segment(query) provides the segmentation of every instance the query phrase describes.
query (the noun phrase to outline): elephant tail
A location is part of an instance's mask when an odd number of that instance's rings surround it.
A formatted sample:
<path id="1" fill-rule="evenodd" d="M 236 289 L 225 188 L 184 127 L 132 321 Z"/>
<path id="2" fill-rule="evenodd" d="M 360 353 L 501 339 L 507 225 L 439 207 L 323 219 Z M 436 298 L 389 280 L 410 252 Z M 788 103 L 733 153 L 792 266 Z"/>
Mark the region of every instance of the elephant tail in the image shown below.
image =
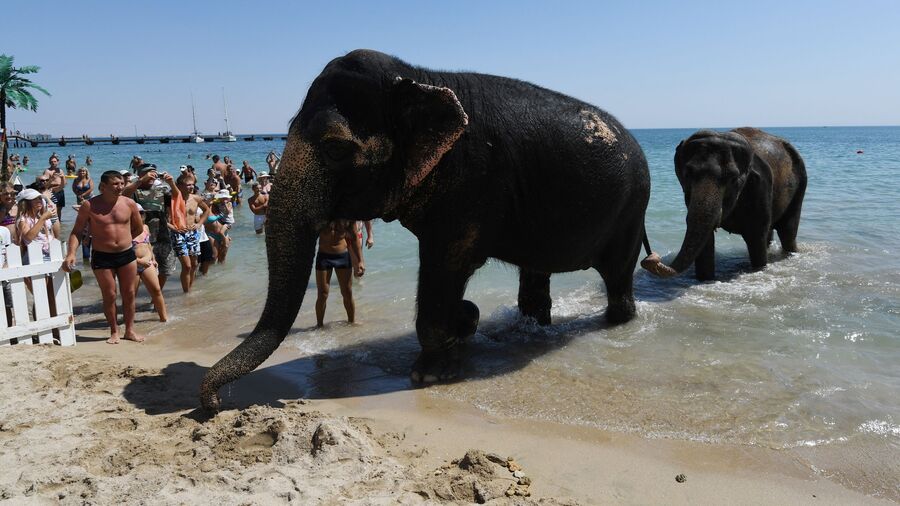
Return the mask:
<path id="1" fill-rule="evenodd" d="M 647 255 L 651 255 L 652 254 L 652 250 L 649 241 L 646 231 L 646 229 L 644 226 L 643 235 L 643 244 L 646 251 Z"/>
<path id="2" fill-rule="evenodd" d="M 641 267 L 657 276 L 665 278 L 672 277 L 678 273 L 663 263 L 660 256 L 656 253 L 652 251 L 646 231 L 644 226 L 642 241 L 647 254 L 647 257 L 640 262 Z"/>

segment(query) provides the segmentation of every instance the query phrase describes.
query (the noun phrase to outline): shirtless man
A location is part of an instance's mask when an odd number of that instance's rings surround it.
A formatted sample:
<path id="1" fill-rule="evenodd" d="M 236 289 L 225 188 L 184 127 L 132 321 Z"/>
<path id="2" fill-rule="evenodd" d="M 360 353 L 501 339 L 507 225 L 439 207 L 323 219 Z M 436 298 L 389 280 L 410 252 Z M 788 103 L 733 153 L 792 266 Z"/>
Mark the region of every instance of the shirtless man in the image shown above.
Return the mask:
<path id="1" fill-rule="evenodd" d="M 101 194 L 81 204 L 68 241 L 68 252 L 63 265 L 64 270 L 71 272 L 75 266 L 75 255 L 85 227 L 89 227 L 93 250 L 91 260 L 91 266 L 101 290 L 105 317 L 110 327 L 109 344 L 117 344 L 119 340 L 116 304 L 116 277 L 119 282 L 122 298 L 125 328 L 124 339 L 140 342 L 145 339 L 134 332 L 135 296 L 137 265 L 132 240 L 143 232 L 143 225 L 138 208 L 134 201 L 121 195 L 125 185 L 121 174 L 116 171 L 107 171 L 102 174 L 99 189 Z"/>
<path id="2" fill-rule="evenodd" d="M 199 266 L 198 258 L 200 254 L 200 228 L 205 223 L 211 209 L 200 196 L 194 194 L 194 188 L 196 184 L 196 178 L 188 173 L 182 173 L 176 180 L 177 191 L 178 195 L 173 194 L 173 198 L 182 198 L 185 206 L 185 216 L 186 228 L 179 229 L 169 222 L 169 227 L 172 234 L 172 242 L 175 253 L 181 264 L 182 269 L 180 278 L 184 293 L 190 292 Z M 196 212 L 200 208 L 200 215 Z"/>
<path id="3" fill-rule="evenodd" d="M 242 167 L 240 171 L 240 175 L 243 179 L 245 183 L 250 183 L 257 175 L 255 170 L 250 166 L 248 161 L 244 159 Z"/>
<path id="4" fill-rule="evenodd" d="M 269 173 L 275 174 L 278 168 L 280 160 L 278 156 L 274 151 L 270 151 L 266 157 L 266 161 L 269 168 Z"/>
<path id="5" fill-rule="evenodd" d="M 322 327 L 329 290 L 332 271 L 336 271 L 340 289 L 349 324 L 355 323 L 355 305 L 352 295 L 352 266 L 351 257 L 359 258 L 360 253 L 356 238 L 355 221 L 339 220 L 330 223 L 320 232 L 318 250 L 315 262 L 317 291 L 317 298 L 315 306 L 317 322 L 317 327 Z M 357 265 L 357 272 L 360 277 L 365 273 L 364 263 L 360 261 Z"/>
<path id="6" fill-rule="evenodd" d="M 269 205 L 269 194 L 260 194 L 260 187 L 259 183 L 255 182 L 252 185 L 253 195 L 248 200 L 249 207 L 254 216 L 254 228 L 257 234 L 262 234 L 264 231 L 267 213 Z"/>
<path id="7" fill-rule="evenodd" d="M 66 180 L 63 175 L 59 166 L 59 157 L 54 153 L 49 159 L 49 167 L 45 169 L 43 176 L 49 178 L 48 187 L 52 196 L 51 200 L 57 208 L 57 216 L 60 221 L 62 220 L 62 212 L 65 207 L 65 194 Z"/>
<path id="8" fill-rule="evenodd" d="M 210 172 L 214 173 L 223 174 L 227 166 L 228 165 L 221 161 L 219 155 L 213 155 L 212 158 L 213 163 L 209 170 Z"/>
<path id="9" fill-rule="evenodd" d="M 236 205 L 240 205 L 242 196 L 242 190 L 240 177 L 230 162 L 226 167 L 223 177 L 232 195 L 232 202 Z"/>

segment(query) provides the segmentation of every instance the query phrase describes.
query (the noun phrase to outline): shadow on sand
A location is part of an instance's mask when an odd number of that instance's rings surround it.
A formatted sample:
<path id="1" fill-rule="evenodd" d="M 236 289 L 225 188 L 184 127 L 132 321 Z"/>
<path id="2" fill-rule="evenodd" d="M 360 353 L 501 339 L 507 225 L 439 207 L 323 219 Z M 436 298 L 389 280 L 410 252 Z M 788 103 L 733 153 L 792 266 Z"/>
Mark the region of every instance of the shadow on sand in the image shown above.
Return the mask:
<path id="1" fill-rule="evenodd" d="M 219 391 L 223 409 L 240 409 L 255 404 L 281 406 L 280 399 L 328 399 L 371 396 L 423 387 L 410 382 L 409 371 L 420 350 L 415 334 L 408 332 L 386 338 L 345 345 L 254 371 Z M 590 317 L 555 318 L 552 325 L 541 327 L 528 318 L 483 319 L 476 335 L 465 344 L 459 381 L 469 381 L 504 375 L 523 368 L 539 357 L 565 346 L 582 335 L 610 329 L 603 312 Z M 136 376 L 125 390 L 125 399 L 151 415 L 194 409 L 188 416 L 202 420 L 204 414 L 197 409 L 199 386 L 207 368 L 192 362 L 179 362 L 168 365 L 159 375 Z M 638 269 L 635 276 L 635 292 L 637 300 L 668 301 L 677 298 L 692 286 L 699 284 L 691 270 L 675 278 L 664 280 Z M 735 253 L 727 256 L 719 255 L 717 281 L 731 281 L 750 270 L 745 256 Z M 314 330 L 310 328 L 293 328 L 288 340 Z M 250 333 L 242 333 L 239 338 L 246 338 Z"/>

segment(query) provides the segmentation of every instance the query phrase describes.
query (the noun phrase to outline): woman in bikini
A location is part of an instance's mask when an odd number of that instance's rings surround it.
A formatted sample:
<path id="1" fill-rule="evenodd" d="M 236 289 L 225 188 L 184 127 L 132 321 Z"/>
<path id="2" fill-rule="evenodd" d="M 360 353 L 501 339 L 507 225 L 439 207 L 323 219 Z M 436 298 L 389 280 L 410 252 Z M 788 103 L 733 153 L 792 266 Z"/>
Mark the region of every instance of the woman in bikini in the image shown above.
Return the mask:
<path id="1" fill-rule="evenodd" d="M 81 205 L 83 201 L 91 198 L 94 187 L 94 184 L 86 168 L 83 167 L 79 169 L 77 176 L 72 185 L 72 189 L 76 197 L 76 204 Z"/>
<path id="2" fill-rule="evenodd" d="M 167 322 L 167 311 L 161 288 L 159 284 L 157 265 L 149 239 L 150 235 L 148 226 L 144 224 L 142 234 L 132 240 L 132 242 L 137 260 L 137 268 L 138 276 L 135 280 L 135 293 L 142 280 L 150 296 L 153 304 L 158 313 L 160 322 Z M 143 208 L 138 205 L 142 220 L 144 216 Z"/>

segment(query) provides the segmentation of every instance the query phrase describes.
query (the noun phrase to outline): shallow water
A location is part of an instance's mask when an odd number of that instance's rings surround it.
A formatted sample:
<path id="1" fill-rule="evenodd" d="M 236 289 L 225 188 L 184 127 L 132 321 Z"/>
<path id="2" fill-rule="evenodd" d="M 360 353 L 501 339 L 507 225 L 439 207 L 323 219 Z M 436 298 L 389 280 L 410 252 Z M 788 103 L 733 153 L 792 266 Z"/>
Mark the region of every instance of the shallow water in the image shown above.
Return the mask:
<path id="1" fill-rule="evenodd" d="M 718 282 L 698 283 L 689 274 L 665 282 L 636 270 L 637 318 L 625 325 L 609 327 L 603 318 L 607 300 L 599 277 L 593 270 L 561 275 L 552 278 L 553 325 L 542 328 L 520 318 L 516 309 L 517 271 L 494 260 L 474 275 L 466 296 L 480 306 L 483 320 L 471 344 L 463 381 L 429 388 L 429 394 L 459 400 L 500 415 L 637 432 L 652 437 L 666 437 L 790 448 L 840 444 L 880 445 L 900 455 L 900 259 L 900 200 L 895 179 L 900 173 L 900 127 L 870 128 L 774 128 L 768 130 L 791 141 L 806 161 L 809 181 L 799 233 L 799 254 L 784 259 L 775 241 L 767 270 L 751 273 L 743 241 L 720 231 L 716 239 Z M 283 346 L 294 348 L 301 358 L 284 366 L 284 373 L 305 385 L 309 397 L 367 395 L 410 386 L 405 375 L 419 348 L 414 333 L 414 300 L 418 264 L 416 239 L 398 224 L 377 222 L 375 248 L 366 252 L 368 273 L 355 287 L 359 326 L 346 326 L 338 292 L 333 290 L 324 330 L 313 331 L 315 288 L 311 285 L 293 332 Z M 176 330 L 204 336 L 212 343 L 228 342 L 251 331 L 263 303 L 266 271 L 263 239 L 254 235 L 248 210 L 240 208 L 230 262 L 199 282 L 197 293 L 187 299 L 177 293 L 177 279 L 166 288 L 175 325 L 151 329 L 151 334 Z M 673 170 L 674 147 L 693 130 L 634 130 L 645 152 L 652 172 L 653 188 L 646 225 L 654 249 L 671 257 L 681 244 L 685 213 L 682 194 Z M 144 159 L 172 169 L 185 162 L 206 169 L 203 153 L 212 152 L 248 160 L 259 170 L 269 149 L 281 150 L 282 141 L 233 144 L 56 148 L 61 154 L 94 155 L 94 174 L 111 167 L 122 168 L 139 147 Z M 46 160 L 51 148 L 19 149 L 36 161 Z"/>

